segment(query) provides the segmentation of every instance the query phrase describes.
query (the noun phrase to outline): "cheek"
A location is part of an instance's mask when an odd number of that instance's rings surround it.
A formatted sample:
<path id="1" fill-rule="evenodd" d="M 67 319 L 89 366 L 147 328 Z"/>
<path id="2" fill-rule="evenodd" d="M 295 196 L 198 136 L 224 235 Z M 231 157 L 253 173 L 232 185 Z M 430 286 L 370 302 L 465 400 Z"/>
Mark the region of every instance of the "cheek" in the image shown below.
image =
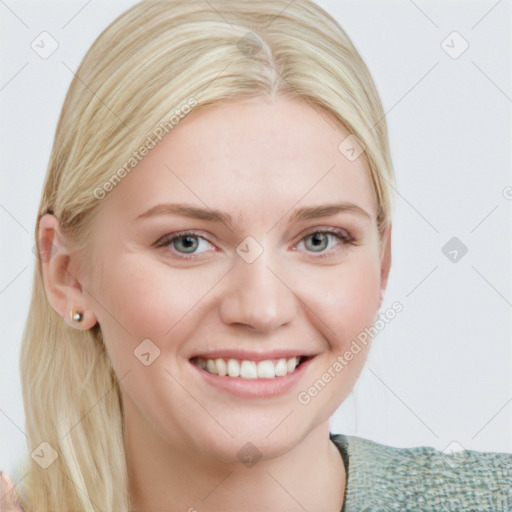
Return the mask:
<path id="1" fill-rule="evenodd" d="M 351 338 L 357 336 L 359 332 L 373 323 L 379 308 L 380 292 L 381 285 L 380 266 L 379 262 L 363 256 L 348 274 L 346 277 L 346 289 L 341 302 L 339 314 L 341 319 L 350 327 L 350 331 Z"/>
<path id="2" fill-rule="evenodd" d="M 363 330 L 374 322 L 379 307 L 380 291 L 380 263 L 377 257 L 370 251 L 360 251 L 353 257 L 342 264 L 312 271 L 308 279 L 302 279 L 297 285 L 301 292 L 301 298 L 318 319 L 317 326 L 331 343 L 339 350 L 344 350 L 345 346 Z"/>
<path id="3" fill-rule="evenodd" d="M 184 327 L 189 324 L 188 318 L 201 308 L 201 300 L 205 297 L 217 278 L 216 272 L 199 267 L 193 270 L 172 268 L 151 258 L 146 258 L 136 254 L 130 254 L 116 260 L 115 265 L 109 264 L 105 265 L 99 291 L 103 307 L 98 312 L 99 321 L 105 338 L 111 343 L 122 344 L 125 351 L 133 351 L 143 339 L 149 338 L 159 345 L 179 332 L 181 337 Z"/>
<path id="4" fill-rule="evenodd" d="M 323 279 L 309 281 L 309 287 L 303 293 L 310 298 L 309 306 L 317 314 L 316 327 L 330 346 L 321 373 L 316 373 L 310 381 L 310 387 L 303 390 L 297 397 L 300 404 L 307 405 L 314 402 L 318 408 L 318 422 L 327 421 L 351 392 L 365 364 L 371 345 L 371 339 L 365 330 L 374 323 L 378 311 L 380 295 L 380 262 L 371 252 L 365 253 L 361 252 L 349 264 L 331 268 Z"/>
<path id="5" fill-rule="evenodd" d="M 356 258 L 345 264 L 323 270 L 324 276 L 317 275 L 308 280 L 308 286 L 302 288 L 303 297 L 311 311 L 316 314 L 309 317 L 328 345 L 323 361 L 306 381 L 306 386 L 301 389 L 297 396 L 297 400 L 306 414 L 315 408 L 316 412 L 310 415 L 316 425 L 328 420 L 345 400 L 354 387 L 366 361 L 371 344 L 365 329 L 373 324 L 378 310 L 380 291 L 380 263 L 370 251 L 366 254 L 360 251 Z"/>

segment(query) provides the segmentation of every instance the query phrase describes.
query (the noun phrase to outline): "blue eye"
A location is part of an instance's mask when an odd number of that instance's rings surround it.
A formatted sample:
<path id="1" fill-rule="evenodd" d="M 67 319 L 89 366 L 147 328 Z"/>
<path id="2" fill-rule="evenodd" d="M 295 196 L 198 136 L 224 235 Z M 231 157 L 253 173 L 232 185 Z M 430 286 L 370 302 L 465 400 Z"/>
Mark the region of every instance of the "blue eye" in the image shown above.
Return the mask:
<path id="1" fill-rule="evenodd" d="M 318 253 L 323 256 L 329 246 L 329 242 L 334 242 L 331 246 L 336 245 L 336 241 L 341 242 L 341 246 L 348 244 L 352 244 L 356 241 L 344 230 L 332 228 L 333 229 L 321 229 L 310 233 L 303 238 L 300 243 L 304 241 L 304 245 L 309 252 Z"/>
<path id="2" fill-rule="evenodd" d="M 324 250 L 328 247 L 329 243 L 329 238 L 333 235 L 320 232 L 317 232 L 312 235 L 308 235 L 305 240 L 309 240 L 311 242 L 308 247 L 308 243 L 306 241 L 305 245 L 307 248 L 312 250 L 315 252 L 319 252 Z"/>
<path id="3" fill-rule="evenodd" d="M 317 258 L 332 256 L 333 253 L 349 244 L 355 245 L 356 241 L 347 231 L 337 228 L 322 228 L 312 232 L 303 237 L 297 245 L 298 248 L 302 243 L 309 254 L 318 254 Z M 210 241 L 194 232 L 179 232 L 166 235 L 153 244 L 154 248 L 166 247 L 176 255 L 182 258 L 193 258 L 209 250 L 209 246 L 213 246 Z"/>
<path id="4" fill-rule="evenodd" d="M 182 249 L 183 247 L 183 252 L 188 253 L 193 253 L 199 246 L 198 237 L 189 235 L 183 235 L 176 238 L 172 241 L 173 248 L 181 252 L 180 245 Z"/>
<path id="5" fill-rule="evenodd" d="M 165 236 L 155 243 L 155 247 L 169 247 L 176 252 L 184 257 L 190 257 L 203 252 L 208 249 L 210 242 L 198 234 L 191 232 L 179 232 L 181 233 L 170 234 Z"/>

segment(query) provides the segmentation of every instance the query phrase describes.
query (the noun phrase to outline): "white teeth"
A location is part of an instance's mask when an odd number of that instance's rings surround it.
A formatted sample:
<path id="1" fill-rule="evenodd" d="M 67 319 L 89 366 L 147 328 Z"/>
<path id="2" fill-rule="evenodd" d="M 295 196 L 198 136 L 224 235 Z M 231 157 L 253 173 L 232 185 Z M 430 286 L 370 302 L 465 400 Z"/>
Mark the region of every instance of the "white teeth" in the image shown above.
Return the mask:
<path id="1" fill-rule="evenodd" d="M 287 367 L 287 363 L 286 359 L 279 359 L 275 367 L 276 376 L 285 376 L 288 372 Z"/>
<path id="2" fill-rule="evenodd" d="M 266 360 L 257 362 L 248 360 L 244 360 L 240 361 L 235 359 L 226 360 L 221 358 L 207 360 L 199 358 L 195 360 L 196 364 L 210 373 L 221 376 L 238 377 L 247 379 L 268 378 L 281 377 L 293 372 L 300 362 L 300 357 L 292 357 L 288 359 L 283 358 L 276 360 Z"/>
<path id="3" fill-rule="evenodd" d="M 239 377 L 240 375 L 240 365 L 238 361 L 233 359 L 230 359 L 227 364 L 227 371 L 229 376 L 232 377 Z"/>
<path id="4" fill-rule="evenodd" d="M 211 373 L 217 373 L 216 368 L 216 364 L 214 360 L 207 360 L 207 370 Z"/>
<path id="5" fill-rule="evenodd" d="M 262 361 L 258 363 L 257 371 L 258 375 L 258 378 L 271 378 L 275 377 L 276 373 L 275 371 L 275 367 L 272 361 L 266 360 L 268 361 Z"/>
<path id="6" fill-rule="evenodd" d="M 296 367 L 298 363 L 298 361 L 296 357 L 294 357 L 287 360 L 287 370 L 289 373 L 293 371 Z"/>
<path id="7" fill-rule="evenodd" d="M 248 379 L 253 379 L 258 378 L 257 368 L 255 362 L 251 361 L 244 360 L 241 364 L 240 371 L 240 377 Z"/>
<path id="8" fill-rule="evenodd" d="M 227 366 L 226 362 L 222 359 L 221 360 L 220 358 L 215 360 L 216 364 L 217 374 L 221 376 L 223 376 L 227 375 L 228 371 L 227 370 Z"/>

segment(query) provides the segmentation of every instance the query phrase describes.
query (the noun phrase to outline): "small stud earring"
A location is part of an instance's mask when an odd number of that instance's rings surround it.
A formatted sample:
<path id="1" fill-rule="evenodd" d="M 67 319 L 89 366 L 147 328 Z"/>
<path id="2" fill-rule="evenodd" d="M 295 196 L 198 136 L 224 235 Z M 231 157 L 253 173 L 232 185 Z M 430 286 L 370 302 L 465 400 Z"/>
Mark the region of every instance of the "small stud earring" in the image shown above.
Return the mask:
<path id="1" fill-rule="evenodd" d="M 70 314 L 73 321 L 80 322 L 83 320 L 83 313 L 78 311 L 73 312 L 72 310 L 70 313 Z"/>

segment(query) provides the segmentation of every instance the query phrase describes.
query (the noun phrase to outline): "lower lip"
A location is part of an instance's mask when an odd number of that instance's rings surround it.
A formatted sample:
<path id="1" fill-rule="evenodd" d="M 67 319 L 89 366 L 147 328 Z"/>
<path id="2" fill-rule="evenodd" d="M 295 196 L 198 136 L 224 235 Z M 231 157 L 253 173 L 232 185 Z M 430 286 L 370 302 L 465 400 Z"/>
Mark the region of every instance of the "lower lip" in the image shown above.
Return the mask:
<path id="1" fill-rule="evenodd" d="M 205 381 L 212 386 L 242 398 L 268 398 L 284 394 L 291 390 L 298 382 L 304 374 L 314 358 L 314 357 L 300 364 L 292 373 L 279 377 L 269 378 L 247 379 L 240 377 L 232 377 L 215 375 L 203 369 L 194 363 L 190 363 Z"/>

